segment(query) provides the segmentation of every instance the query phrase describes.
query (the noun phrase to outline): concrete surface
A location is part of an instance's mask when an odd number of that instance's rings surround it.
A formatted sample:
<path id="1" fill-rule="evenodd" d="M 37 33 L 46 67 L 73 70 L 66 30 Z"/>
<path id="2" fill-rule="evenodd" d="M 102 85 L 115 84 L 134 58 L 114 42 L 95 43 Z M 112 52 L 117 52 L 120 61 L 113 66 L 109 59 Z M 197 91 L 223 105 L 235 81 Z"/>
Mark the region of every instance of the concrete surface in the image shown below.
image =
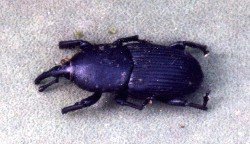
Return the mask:
<path id="1" fill-rule="evenodd" d="M 246 0 L 206 0 L 202 1 L 194 0 L 172 0 L 168 1 L 160 0 L 156 1 L 142 0 L 131 1 L 127 0 L 73 0 L 59 1 L 53 0 L 20 1 L 1 0 L 0 5 L 0 41 L 1 45 L 0 52 L 1 67 L 0 76 L 0 140 L 2 144 L 33 143 L 92 143 L 101 144 L 120 143 L 150 143 L 225 144 L 250 144 L 250 138 L 250 62 L 249 45 L 250 23 L 250 2 Z M 74 53 L 69 50 L 59 50 L 57 46 L 59 40 L 74 39 L 74 31 L 83 31 L 85 40 L 95 43 L 107 43 L 121 37 L 139 34 L 141 38 L 150 40 L 156 43 L 166 45 L 178 40 L 190 40 L 208 45 L 211 52 L 209 57 L 205 59 L 197 51 L 193 52 L 201 63 L 205 74 L 205 81 L 201 89 L 197 93 L 190 95 L 190 100 L 202 103 L 202 97 L 207 89 L 212 90 L 207 112 L 201 111 L 191 108 L 185 108 L 169 106 L 157 102 L 142 111 L 135 110 L 131 108 L 119 106 L 112 100 L 113 96 L 105 94 L 98 103 L 91 107 L 65 115 L 60 114 L 61 108 L 72 104 L 91 94 L 77 88 L 73 83 L 63 80 L 43 93 L 37 92 L 37 87 L 33 83 L 34 78 L 44 70 L 48 69 L 58 63 L 61 59 Z M 112 35 L 107 32 L 113 28 L 117 29 L 117 33 Z"/>

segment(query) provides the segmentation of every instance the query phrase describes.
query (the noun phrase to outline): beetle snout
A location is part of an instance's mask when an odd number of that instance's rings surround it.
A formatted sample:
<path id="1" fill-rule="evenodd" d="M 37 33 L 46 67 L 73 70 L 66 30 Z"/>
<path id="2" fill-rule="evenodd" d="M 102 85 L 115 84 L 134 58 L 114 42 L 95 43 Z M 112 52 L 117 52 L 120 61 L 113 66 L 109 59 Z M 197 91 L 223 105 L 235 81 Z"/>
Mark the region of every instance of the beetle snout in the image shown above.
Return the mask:
<path id="1" fill-rule="evenodd" d="M 57 71 L 60 67 L 61 66 L 56 66 L 51 69 L 45 72 L 44 72 L 37 77 L 34 82 L 36 83 L 34 84 L 38 84 L 43 80 L 51 76 L 56 75 L 54 74 L 56 70 Z"/>
<path id="2" fill-rule="evenodd" d="M 39 84 L 44 78 L 45 80 L 45 73 L 43 73 L 37 77 L 34 82 L 35 84 Z"/>
<path id="3" fill-rule="evenodd" d="M 70 79 L 70 64 L 66 64 L 61 66 L 56 66 L 49 70 L 45 72 L 44 72 L 36 78 L 34 82 L 36 83 L 34 84 L 40 84 L 40 82 L 49 77 L 53 77 L 56 78 L 52 81 L 46 84 L 39 87 L 39 91 L 41 92 L 45 90 L 48 87 L 55 83 L 58 83 L 59 81 L 59 77 L 64 77 L 68 79 Z"/>

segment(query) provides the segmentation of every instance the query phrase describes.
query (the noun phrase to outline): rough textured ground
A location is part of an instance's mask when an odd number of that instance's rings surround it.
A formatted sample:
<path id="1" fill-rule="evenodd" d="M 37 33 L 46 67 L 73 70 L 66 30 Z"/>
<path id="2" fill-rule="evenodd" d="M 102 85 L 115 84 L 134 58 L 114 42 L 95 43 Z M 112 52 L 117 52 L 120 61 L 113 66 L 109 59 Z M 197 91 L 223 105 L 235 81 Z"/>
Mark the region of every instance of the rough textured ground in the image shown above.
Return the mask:
<path id="1" fill-rule="evenodd" d="M 13 1 L 4 0 L 0 1 L 0 59 L 1 63 L 0 78 L 0 141 L 7 144 L 26 143 L 101 143 L 105 144 L 116 143 L 203 143 L 215 144 L 219 143 L 232 144 L 250 144 L 250 57 L 249 50 L 250 18 L 250 4 L 248 0 L 206 0 L 202 1 L 194 0 L 180 0 L 160 1 L 138 0 L 133 2 L 129 0 L 68 0 L 64 1 L 48 0 Z M 169 106 L 157 102 L 142 111 L 116 105 L 110 94 L 105 94 L 98 103 L 91 107 L 64 116 L 60 112 L 61 108 L 87 97 L 90 93 L 80 90 L 73 84 L 64 80 L 49 89 L 44 93 L 37 92 L 37 88 L 33 83 L 34 78 L 43 71 L 59 63 L 60 59 L 73 54 L 74 52 L 59 50 L 57 46 L 59 40 L 74 39 L 74 31 L 83 31 L 85 40 L 95 43 L 102 43 L 111 42 L 117 38 L 137 34 L 142 38 L 166 45 L 178 40 L 190 40 L 208 45 L 211 52 L 209 57 L 205 59 L 196 51 L 192 52 L 201 62 L 205 75 L 205 80 L 201 89 L 196 93 L 190 96 L 192 101 L 201 102 L 206 89 L 211 89 L 211 100 L 208 105 L 209 110 L 205 112 L 190 108 L 184 108 Z M 112 35 L 107 32 L 113 28 L 117 29 L 117 33 Z"/>

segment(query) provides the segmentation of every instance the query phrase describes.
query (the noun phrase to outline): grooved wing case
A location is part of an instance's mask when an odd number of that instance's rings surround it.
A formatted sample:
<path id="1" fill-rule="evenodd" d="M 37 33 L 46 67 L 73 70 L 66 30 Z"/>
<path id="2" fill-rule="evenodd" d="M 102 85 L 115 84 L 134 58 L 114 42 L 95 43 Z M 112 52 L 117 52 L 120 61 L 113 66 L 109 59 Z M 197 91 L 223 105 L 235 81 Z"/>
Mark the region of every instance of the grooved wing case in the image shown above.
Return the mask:
<path id="1" fill-rule="evenodd" d="M 199 87 L 201 83 L 203 78 L 203 74 L 200 66 L 197 60 L 188 53 L 182 50 L 175 49 L 168 47 L 150 44 L 143 44 L 136 43 L 132 44 L 128 44 L 127 47 L 130 50 L 134 64 L 131 76 L 128 84 L 130 96 L 131 95 L 137 96 L 139 98 L 143 98 L 149 96 L 155 95 L 162 96 L 179 96 L 190 93 L 194 91 Z"/>

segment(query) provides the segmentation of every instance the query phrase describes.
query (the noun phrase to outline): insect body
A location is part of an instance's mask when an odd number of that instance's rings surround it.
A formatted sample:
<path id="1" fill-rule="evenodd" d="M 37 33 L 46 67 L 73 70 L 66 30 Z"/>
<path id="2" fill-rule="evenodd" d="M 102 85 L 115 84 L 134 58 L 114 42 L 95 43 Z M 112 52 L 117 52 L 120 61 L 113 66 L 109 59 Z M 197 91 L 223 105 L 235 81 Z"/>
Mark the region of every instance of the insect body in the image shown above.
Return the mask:
<path id="1" fill-rule="evenodd" d="M 81 51 L 72 57 L 70 60 L 59 66 L 54 67 L 48 71 L 41 74 L 35 80 L 35 84 L 39 84 L 43 79 L 50 77 L 55 77 L 55 79 L 47 84 L 40 86 L 38 91 L 43 91 L 51 85 L 58 82 L 60 77 L 64 77 L 78 85 L 81 89 L 94 92 L 94 94 L 72 105 L 62 109 L 62 114 L 95 104 L 100 98 L 103 92 L 115 93 L 115 100 L 118 104 L 135 108 L 141 110 L 152 101 L 157 100 L 171 105 L 180 106 L 188 106 L 204 110 L 208 109 L 206 106 L 208 99 L 208 92 L 207 92 L 202 104 L 197 104 L 180 99 L 184 96 L 191 93 L 198 89 L 203 79 L 203 73 L 199 63 L 192 55 L 185 51 L 186 46 L 199 49 L 204 52 L 205 57 L 208 53 L 206 46 L 187 41 L 176 42 L 169 46 L 165 46 L 153 44 L 144 40 L 140 40 L 137 36 L 130 36 L 132 37 L 121 38 L 110 44 L 104 44 L 94 45 L 86 41 L 79 40 L 65 41 L 59 42 L 59 49 L 80 47 Z M 144 102 L 140 105 L 132 103 L 127 100 L 128 97 L 135 98 L 144 99 Z"/>

